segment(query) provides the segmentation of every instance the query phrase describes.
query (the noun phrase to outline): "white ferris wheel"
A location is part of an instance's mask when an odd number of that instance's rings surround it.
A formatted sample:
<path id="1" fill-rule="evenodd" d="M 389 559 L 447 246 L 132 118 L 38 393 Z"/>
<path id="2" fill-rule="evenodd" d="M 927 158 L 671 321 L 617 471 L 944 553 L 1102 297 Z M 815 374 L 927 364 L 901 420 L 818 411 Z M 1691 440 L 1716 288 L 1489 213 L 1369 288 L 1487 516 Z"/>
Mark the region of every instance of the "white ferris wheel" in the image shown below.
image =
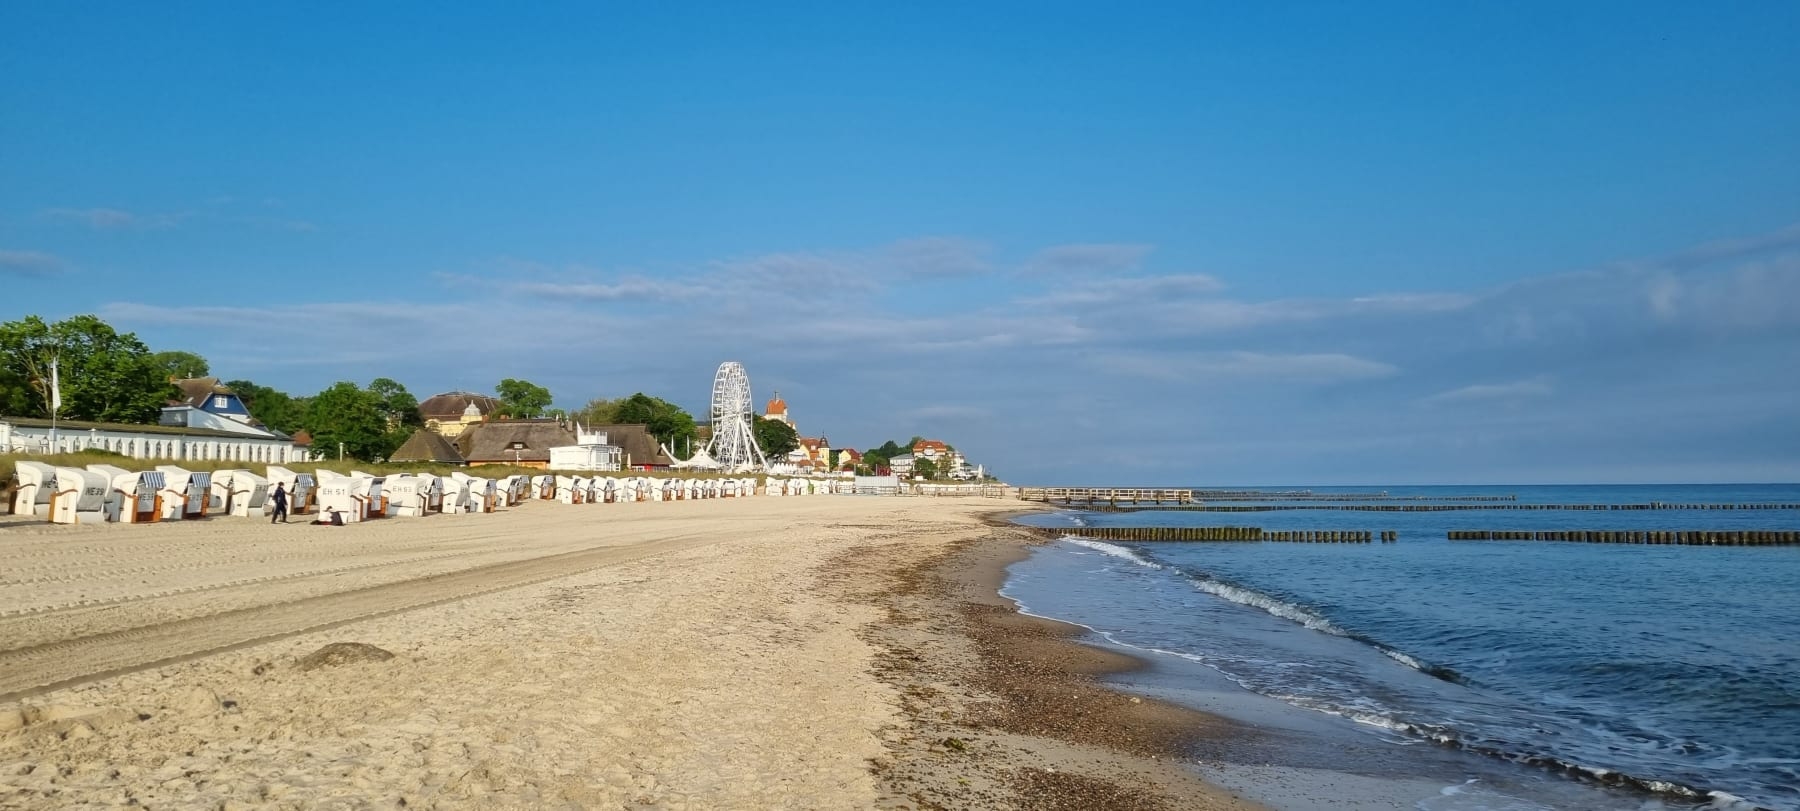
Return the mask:
<path id="1" fill-rule="evenodd" d="M 710 416 L 713 433 L 707 448 L 719 465 L 727 470 L 740 471 L 766 468 L 767 462 L 755 440 L 753 429 L 754 416 L 751 391 L 747 375 L 742 365 L 735 361 L 722 363 L 718 368 L 713 385 Z"/>

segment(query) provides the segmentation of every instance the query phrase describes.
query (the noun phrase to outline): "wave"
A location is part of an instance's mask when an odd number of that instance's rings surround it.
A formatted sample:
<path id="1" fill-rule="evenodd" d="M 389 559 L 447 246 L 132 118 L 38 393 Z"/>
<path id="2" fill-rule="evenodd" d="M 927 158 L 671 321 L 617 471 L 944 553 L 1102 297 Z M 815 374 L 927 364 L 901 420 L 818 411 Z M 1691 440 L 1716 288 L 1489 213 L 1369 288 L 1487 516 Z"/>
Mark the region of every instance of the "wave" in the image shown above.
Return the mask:
<path id="1" fill-rule="evenodd" d="M 1202 573 L 1183 572 L 1189 576 L 1189 583 L 1197 589 L 1232 602 L 1260 609 L 1271 615 L 1297 623 L 1310 629 L 1364 643 L 1405 666 L 1447 682 L 1465 684 L 1467 679 L 1453 669 L 1422 661 L 1406 653 L 1387 646 L 1368 636 L 1348 630 L 1304 606 Z M 1154 561 L 1127 547 L 1086 538 L 1064 537 L 1066 542 L 1131 562 L 1148 569 L 1163 570 L 1171 568 Z"/>
<path id="2" fill-rule="evenodd" d="M 1681 782 L 1636 775 L 1583 763 L 1580 754 L 1554 754 L 1527 743 L 1404 717 L 1406 713 L 1375 700 L 1365 703 L 1352 696 L 1327 696 L 1314 693 L 1292 694 L 1269 683 L 1256 686 L 1209 656 L 1133 644 L 1113 633 L 1094 631 L 1110 643 L 1155 654 L 1175 656 L 1205 665 L 1246 689 L 1297 706 L 1395 733 L 1399 738 L 1431 743 L 1566 775 L 1583 782 L 1642 792 L 1650 795 L 1683 801 L 1682 807 L 1723 811 L 1767 811 L 1761 806 L 1723 791 L 1709 790 Z M 1169 571 L 1181 575 L 1191 587 L 1232 603 L 1247 606 L 1313 630 L 1356 641 L 1409 668 L 1445 681 L 1465 685 L 1470 683 L 1453 669 L 1432 664 L 1339 625 L 1310 607 L 1170 563 L 1159 562 L 1133 548 L 1091 539 L 1064 537 L 1064 542 L 1151 570 Z"/>
<path id="3" fill-rule="evenodd" d="M 1147 558 L 1128 548 L 1100 541 L 1075 537 L 1066 537 L 1064 540 L 1073 545 L 1084 547 L 1112 557 L 1120 558 L 1150 569 L 1161 570 L 1166 567 Z"/>

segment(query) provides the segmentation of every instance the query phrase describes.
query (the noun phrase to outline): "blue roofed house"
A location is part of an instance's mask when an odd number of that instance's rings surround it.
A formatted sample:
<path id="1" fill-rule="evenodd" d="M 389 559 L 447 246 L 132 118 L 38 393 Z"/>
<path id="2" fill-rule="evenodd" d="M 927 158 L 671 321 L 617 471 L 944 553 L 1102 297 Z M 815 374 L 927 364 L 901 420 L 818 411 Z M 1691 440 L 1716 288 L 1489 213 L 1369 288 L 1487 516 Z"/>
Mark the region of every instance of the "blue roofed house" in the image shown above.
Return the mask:
<path id="1" fill-rule="evenodd" d="M 170 381 L 180 393 L 179 398 L 171 403 L 171 407 L 186 406 L 245 424 L 252 422 L 250 412 L 240 396 L 220 383 L 217 377 L 178 379 Z"/>

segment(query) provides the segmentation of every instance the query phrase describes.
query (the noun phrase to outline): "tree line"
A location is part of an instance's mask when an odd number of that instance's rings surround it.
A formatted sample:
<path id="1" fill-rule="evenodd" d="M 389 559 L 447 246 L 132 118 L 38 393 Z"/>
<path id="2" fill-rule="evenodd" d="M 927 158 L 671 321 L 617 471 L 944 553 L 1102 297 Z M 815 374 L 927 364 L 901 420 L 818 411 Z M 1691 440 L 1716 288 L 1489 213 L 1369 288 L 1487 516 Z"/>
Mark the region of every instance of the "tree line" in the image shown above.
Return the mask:
<path id="1" fill-rule="evenodd" d="M 55 412 L 61 419 L 154 425 L 162 407 L 182 396 L 171 380 L 209 376 L 210 364 L 197 353 L 177 350 L 154 352 L 132 333 L 118 331 L 95 315 L 80 315 L 50 324 L 36 315 L 0 324 L 0 415 L 51 418 L 51 359 L 56 358 L 62 407 Z M 312 395 L 296 395 L 243 378 L 222 383 L 241 398 L 254 419 L 268 428 L 291 436 L 303 430 L 311 435 L 315 450 L 333 456 L 341 445 L 345 456 L 368 461 L 386 459 L 415 431 L 426 424 L 417 398 L 396 380 L 379 376 L 365 386 L 342 380 Z M 639 392 L 621 399 L 595 399 L 573 413 L 554 408 L 550 390 L 524 379 L 505 378 L 495 386 L 498 416 L 516 419 L 553 417 L 593 424 L 645 423 L 651 436 L 675 450 L 690 446 L 697 425 L 689 413 L 668 401 Z"/>

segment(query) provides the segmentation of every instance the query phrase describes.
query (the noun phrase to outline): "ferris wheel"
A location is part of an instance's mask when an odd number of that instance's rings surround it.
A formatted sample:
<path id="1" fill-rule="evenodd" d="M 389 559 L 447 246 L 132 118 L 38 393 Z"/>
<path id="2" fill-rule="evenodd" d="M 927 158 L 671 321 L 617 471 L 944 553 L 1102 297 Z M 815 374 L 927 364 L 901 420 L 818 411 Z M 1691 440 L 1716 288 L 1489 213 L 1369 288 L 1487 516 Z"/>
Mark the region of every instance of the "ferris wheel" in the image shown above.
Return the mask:
<path id="1" fill-rule="evenodd" d="M 709 444 L 712 457 L 726 470 L 748 470 L 766 467 L 766 460 L 756 442 L 752 428 L 754 417 L 751 392 L 747 374 L 739 362 L 725 362 L 718 367 L 713 384 L 710 417 L 712 424 L 712 436 Z"/>

